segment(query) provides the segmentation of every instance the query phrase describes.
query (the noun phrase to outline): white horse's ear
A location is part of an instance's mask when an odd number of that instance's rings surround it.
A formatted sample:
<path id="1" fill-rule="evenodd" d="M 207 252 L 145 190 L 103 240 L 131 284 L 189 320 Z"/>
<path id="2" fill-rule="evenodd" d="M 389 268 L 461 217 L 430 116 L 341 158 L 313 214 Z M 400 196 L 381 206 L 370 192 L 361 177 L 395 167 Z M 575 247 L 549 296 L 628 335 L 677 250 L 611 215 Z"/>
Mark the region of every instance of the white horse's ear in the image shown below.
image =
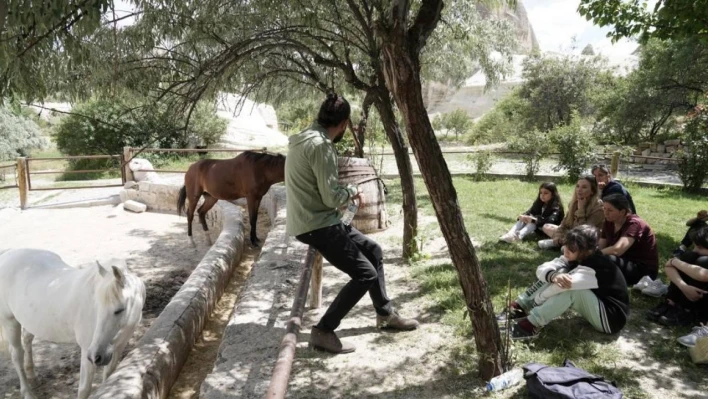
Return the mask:
<path id="1" fill-rule="evenodd" d="M 106 271 L 104 267 L 100 264 L 98 260 L 96 262 L 97 264 L 99 273 L 101 277 L 105 277 L 107 272 Z"/>
<path id="2" fill-rule="evenodd" d="M 124 276 L 123 272 L 117 267 L 116 266 L 112 266 L 112 268 L 113 274 L 116 279 L 117 284 L 121 287 L 124 287 L 125 283 Z"/>

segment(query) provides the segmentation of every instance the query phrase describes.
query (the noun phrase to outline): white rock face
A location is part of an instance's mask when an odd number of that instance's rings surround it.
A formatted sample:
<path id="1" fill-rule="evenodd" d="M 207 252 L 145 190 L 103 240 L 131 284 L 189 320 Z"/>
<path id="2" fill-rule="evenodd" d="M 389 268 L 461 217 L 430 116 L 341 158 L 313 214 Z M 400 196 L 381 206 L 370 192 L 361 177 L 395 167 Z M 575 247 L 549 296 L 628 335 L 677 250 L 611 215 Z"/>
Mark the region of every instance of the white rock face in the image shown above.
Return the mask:
<path id="1" fill-rule="evenodd" d="M 139 182 L 143 181 L 154 182 L 161 182 L 161 179 L 156 172 L 147 172 L 143 170 L 153 170 L 154 168 L 152 164 L 148 160 L 141 158 L 135 158 L 130 161 L 129 166 L 133 174 L 135 181 Z"/>

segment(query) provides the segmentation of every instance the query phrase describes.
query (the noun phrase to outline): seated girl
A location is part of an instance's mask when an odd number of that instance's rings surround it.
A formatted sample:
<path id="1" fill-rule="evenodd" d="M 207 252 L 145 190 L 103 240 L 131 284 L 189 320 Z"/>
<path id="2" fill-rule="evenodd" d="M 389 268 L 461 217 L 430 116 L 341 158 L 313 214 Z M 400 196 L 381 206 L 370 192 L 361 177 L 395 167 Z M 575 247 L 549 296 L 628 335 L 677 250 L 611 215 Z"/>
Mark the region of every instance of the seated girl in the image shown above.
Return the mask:
<path id="1" fill-rule="evenodd" d="M 509 243 L 522 240 L 531 233 L 538 229 L 542 229 L 545 224 L 549 223 L 555 225 L 559 224 L 564 216 L 564 211 L 561 199 L 556 186 L 553 182 L 547 182 L 540 185 L 537 198 L 529 209 L 517 218 L 517 222 L 507 233 L 500 237 L 501 241 L 509 242 Z"/>
<path id="2" fill-rule="evenodd" d="M 623 328 L 629 315 L 629 297 L 624 277 L 618 267 L 599 251 L 598 246 L 599 233 L 594 226 L 582 225 L 569 230 L 564 241 L 563 256 L 539 266 L 536 274 L 540 281 L 533 285 L 515 301 L 511 303 L 509 309 L 497 317 L 500 322 L 510 319 L 514 320 L 511 329 L 511 339 L 518 340 L 537 337 L 541 328 L 570 309 L 575 310 L 598 331 L 610 334 L 616 333 Z"/>
<path id="3" fill-rule="evenodd" d="M 668 326 L 679 325 L 689 325 L 695 322 L 708 322 L 708 227 L 704 227 L 696 232 L 694 240 L 695 249 L 686 252 L 677 258 L 672 258 L 665 264 L 665 272 L 671 282 L 664 302 L 647 313 L 648 318 Z"/>
<path id="4" fill-rule="evenodd" d="M 566 213 L 559 226 L 548 222 L 543 226 L 542 231 L 551 239 L 541 240 L 537 243 L 541 249 L 549 249 L 558 248 L 563 245 L 563 240 L 567 232 L 574 227 L 584 224 L 592 225 L 599 229 L 603 226 L 604 219 L 602 207 L 602 203 L 599 199 L 598 188 L 595 178 L 590 175 L 586 175 L 578 180 Z"/>
<path id="5" fill-rule="evenodd" d="M 652 230 L 645 221 L 631 212 L 629 202 L 622 194 L 612 194 L 603 198 L 603 204 L 605 219 L 600 241 L 600 249 L 617 265 L 624 275 L 627 284 L 634 285 L 644 276 L 648 276 L 653 280 L 657 279 L 658 269 L 658 251 L 655 236 Z"/>
<path id="6" fill-rule="evenodd" d="M 692 218 L 687 221 L 686 224 L 689 228 L 687 232 L 682 240 L 680 245 L 673 253 L 674 257 L 678 257 L 684 253 L 693 243 L 696 232 L 703 227 L 708 225 L 708 210 L 702 210 L 697 213 L 696 218 Z"/>
<path id="7" fill-rule="evenodd" d="M 630 208 L 633 214 L 637 214 L 633 199 L 628 190 L 619 182 L 613 179 L 610 171 L 606 165 L 600 164 L 592 166 L 591 172 L 596 179 L 600 193 L 600 198 L 604 198 L 604 197 L 614 193 L 621 194 L 627 199 L 630 205 Z"/>

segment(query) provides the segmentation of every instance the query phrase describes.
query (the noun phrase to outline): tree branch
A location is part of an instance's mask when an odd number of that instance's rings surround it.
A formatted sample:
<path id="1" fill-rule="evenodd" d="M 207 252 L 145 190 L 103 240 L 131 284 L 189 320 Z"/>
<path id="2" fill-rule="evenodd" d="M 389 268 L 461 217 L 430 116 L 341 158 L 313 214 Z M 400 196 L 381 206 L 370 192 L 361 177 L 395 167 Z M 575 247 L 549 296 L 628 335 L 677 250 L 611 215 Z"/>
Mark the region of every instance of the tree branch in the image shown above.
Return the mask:
<path id="1" fill-rule="evenodd" d="M 409 29 L 407 34 L 411 49 L 417 54 L 422 50 L 425 45 L 427 40 L 435 29 L 440 19 L 441 12 L 443 7 L 443 0 L 424 0 L 420 8 L 413 24 Z"/>

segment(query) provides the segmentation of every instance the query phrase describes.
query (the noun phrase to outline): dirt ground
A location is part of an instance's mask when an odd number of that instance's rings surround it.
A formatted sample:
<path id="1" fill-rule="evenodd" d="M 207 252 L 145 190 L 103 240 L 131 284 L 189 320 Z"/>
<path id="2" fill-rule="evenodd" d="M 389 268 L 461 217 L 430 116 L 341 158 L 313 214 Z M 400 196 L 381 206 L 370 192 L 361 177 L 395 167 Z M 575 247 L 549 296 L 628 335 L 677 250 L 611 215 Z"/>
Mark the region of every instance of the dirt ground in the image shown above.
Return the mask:
<path id="1" fill-rule="evenodd" d="M 23 212 L 10 208 L 0 210 L 0 249 L 22 247 L 42 248 L 56 252 L 71 266 L 92 265 L 96 259 L 118 258 L 125 259 L 129 268 L 141 277 L 146 285 L 147 295 L 142 322 L 130 343 L 129 349 L 146 330 L 189 276 L 206 252 L 215 238 L 207 235 L 200 229 L 195 229 L 193 240 L 186 235 L 186 219 L 173 214 L 154 213 L 150 212 L 137 214 L 123 210 L 121 206 L 99 206 L 87 208 L 59 209 L 31 209 Z M 37 398 L 74 398 L 78 389 L 79 375 L 79 351 L 76 345 L 55 344 L 35 339 L 34 350 L 37 378 L 33 383 Z M 19 381 L 9 359 L 0 356 L 0 398 L 9 399 L 19 398 Z M 100 383 L 100 377 L 98 372 L 93 387 Z"/>

